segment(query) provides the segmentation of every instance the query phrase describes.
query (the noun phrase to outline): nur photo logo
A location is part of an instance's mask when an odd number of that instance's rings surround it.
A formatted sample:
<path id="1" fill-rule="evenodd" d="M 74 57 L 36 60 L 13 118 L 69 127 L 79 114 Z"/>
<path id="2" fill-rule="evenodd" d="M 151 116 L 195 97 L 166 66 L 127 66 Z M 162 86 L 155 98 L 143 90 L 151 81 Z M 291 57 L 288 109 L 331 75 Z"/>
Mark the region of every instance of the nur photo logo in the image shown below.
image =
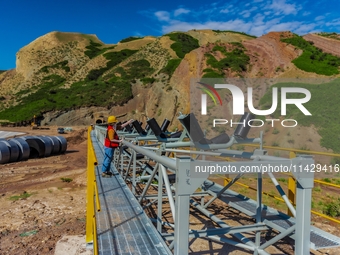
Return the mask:
<path id="1" fill-rule="evenodd" d="M 281 87 L 280 90 L 276 87 L 271 88 L 272 103 L 269 109 L 256 109 L 254 105 L 253 94 L 253 87 L 247 87 L 247 94 L 246 101 L 243 91 L 238 86 L 231 84 L 216 84 L 213 86 L 201 82 L 197 82 L 203 86 L 201 90 L 206 93 L 201 94 L 201 115 L 207 115 L 207 94 L 211 98 L 216 107 L 217 105 L 216 97 L 218 100 L 221 107 L 223 105 L 223 101 L 216 89 L 227 89 L 231 92 L 232 100 L 232 115 L 244 115 L 246 106 L 251 113 L 258 116 L 267 116 L 272 114 L 278 109 L 279 93 L 280 91 L 280 102 L 281 116 L 287 116 L 287 105 L 293 105 L 299 109 L 305 116 L 310 116 L 312 115 L 304 105 L 306 103 L 311 99 L 311 95 L 310 91 L 304 88 L 296 87 Z M 252 119 L 243 124 L 253 127 L 262 127 L 265 122 L 271 122 L 274 128 L 274 122 L 280 121 L 282 126 L 287 127 L 295 127 L 299 123 L 294 119 L 282 119 L 284 120 L 276 119 Z M 217 118 L 213 120 L 213 128 L 217 125 L 233 124 L 233 120 L 221 119 L 223 118 L 217 119 Z M 296 99 L 288 95 L 299 95 Z M 294 124 L 287 125 L 290 121 Z"/>

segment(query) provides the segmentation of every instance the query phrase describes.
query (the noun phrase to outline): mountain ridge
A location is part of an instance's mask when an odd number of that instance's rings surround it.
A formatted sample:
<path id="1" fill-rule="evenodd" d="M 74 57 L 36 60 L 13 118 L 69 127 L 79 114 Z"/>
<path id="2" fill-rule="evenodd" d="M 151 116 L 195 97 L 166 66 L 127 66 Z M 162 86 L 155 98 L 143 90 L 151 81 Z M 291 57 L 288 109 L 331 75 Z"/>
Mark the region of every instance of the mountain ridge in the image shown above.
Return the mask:
<path id="1" fill-rule="evenodd" d="M 157 37 L 150 36 L 125 38 L 116 44 L 105 44 L 97 36 L 77 33 L 52 32 L 38 38 L 18 51 L 16 69 L 0 72 L 0 119 L 18 123 L 28 122 L 36 114 L 44 125 L 88 125 L 105 119 L 110 114 L 138 119 L 145 123 L 147 117 L 154 117 L 160 121 L 168 117 L 172 122 L 172 130 L 180 126 L 175 117 L 179 112 L 190 113 L 189 94 L 189 87 L 191 78 L 214 77 L 272 78 L 311 78 L 340 77 L 338 72 L 331 75 L 324 75 L 308 71 L 309 65 L 318 64 L 327 65 L 327 61 L 339 70 L 338 60 L 329 56 L 338 56 L 336 51 L 329 47 L 330 43 L 340 45 L 337 35 L 329 34 L 310 34 L 300 37 L 288 31 L 269 33 L 257 38 L 235 31 L 191 30 L 187 32 L 174 32 Z M 311 59 L 303 71 L 295 62 L 306 55 L 310 56 L 314 54 L 317 59 Z M 258 88 L 254 104 L 258 105 L 268 87 Z"/>

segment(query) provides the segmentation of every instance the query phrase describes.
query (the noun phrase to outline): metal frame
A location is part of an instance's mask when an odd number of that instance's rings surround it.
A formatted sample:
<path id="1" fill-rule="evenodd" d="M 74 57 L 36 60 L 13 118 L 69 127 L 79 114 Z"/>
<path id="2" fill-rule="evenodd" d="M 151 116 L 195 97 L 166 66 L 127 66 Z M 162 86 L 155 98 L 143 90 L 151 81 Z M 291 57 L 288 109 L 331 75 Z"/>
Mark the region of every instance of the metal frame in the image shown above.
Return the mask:
<path id="1" fill-rule="evenodd" d="M 150 146 L 138 146 L 140 140 L 149 141 L 154 140 L 159 145 L 152 135 L 148 137 L 138 137 L 124 136 L 123 145 L 128 147 L 131 152 L 128 164 L 124 164 L 123 154 L 116 155 L 115 162 L 120 162 L 121 172 L 126 167 L 126 177 L 130 172 L 133 192 L 136 196 L 135 188 L 138 181 L 147 180 L 146 185 L 138 199 L 141 204 L 147 197 L 147 192 L 155 178 L 158 182 L 158 194 L 150 204 L 158 200 L 157 219 L 157 230 L 167 240 L 173 240 L 169 247 L 174 249 L 174 254 L 188 254 L 189 237 L 203 236 L 250 250 L 257 254 L 268 254 L 264 249 L 287 236 L 293 236 L 295 240 L 295 254 L 302 255 L 308 255 L 311 247 L 310 238 L 310 223 L 311 191 L 313 187 L 314 174 L 306 171 L 293 172 L 297 182 L 297 198 L 299 202 L 295 209 L 271 172 L 269 176 L 285 202 L 296 218 L 296 224 L 288 229 L 278 229 L 281 233 L 265 243 L 260 243 L 260 232 L 272 228 L 262 217 L 263 208 L 262 201 L 262 181 L 263 173 L 258 173 L 257 194 L 257 203 L 255 217 L 256 222 L 254 225 L 244 226 L 238 230 L 234 230 L 220 219 L 207 210 L 208 206 L 216 199 L 221 197 L 242 175 L 241 173 L 217 193 L 208 190 L 203 192 L 195 192 L 197 188 L 202 187 L 210 173 L 193 176 L 193 164 L 210 164 L 203 160 L 198 160 L 198 156 L 232 156 L 236 158 L 246 158 L 250 160 L 245 162 L 222 162 L 220 165 L 233 166 L 240 170 L 241 166 L 249 165 L 254 166 L 273 165 L 298 166 L 302 169 L 314 163 L 313 158 L 306 156 L 301 156 L 291 159 L 267 156 L 265 151 L 261 148 L 251 153 L 247 153 L 224 149 L 234 143 L 262 142 L 262 135 L 258 138 L 240 141 L 232 136 L 228 144 L 200 146 L 200 150 L 215 150 L 213 151 L 198 151 L 171 149 L 193 145 L 193 142 L 183 142 L 183 138 L 189 133 L 185 131 L 181 139 L 161 144 L 158 148 Z M 214 230 L 190 231 L 189 226 L 189 206 L 192 206 L 222 227 L 218 231 Z M 164 223 L 162 219 L 162 203 L 164 198 L 169 201 L 171 210 L 175 224 L 169 226 L 174 227 L 174 233 L 170 235 L 162 232 L 162 227 Z M 137 152 L 143 154 L 147 160 L 155 161 L 156 165 L 149 173 L 139 171 L 142 175 L 137 178 L 137 165 L 142 166 L 141 162 L 137 161 L 136 156 Z M 213 197 L 205 204 L 199 204 L 189 197 L 196 196 L 201 197 L 208 193 Z M 225 231 L 241 241 L 237 242 L 215 235 L 220 231 Z M 161 155 L 169 152 L 190 154 L 186 156 L 177 156 L 175 160 Z M 176 174 L 176 186 L 170 185 L 168 171 Z M 255 242 L 250 241 L 241 232 L 255 232 Z M 98 140 L 104 139 L 100 130 L 96 128 Z M 191 154 L 197 154 L 197 159 L 191 159 Z M 165 194 L 162 192 L 165 187 Z"/>

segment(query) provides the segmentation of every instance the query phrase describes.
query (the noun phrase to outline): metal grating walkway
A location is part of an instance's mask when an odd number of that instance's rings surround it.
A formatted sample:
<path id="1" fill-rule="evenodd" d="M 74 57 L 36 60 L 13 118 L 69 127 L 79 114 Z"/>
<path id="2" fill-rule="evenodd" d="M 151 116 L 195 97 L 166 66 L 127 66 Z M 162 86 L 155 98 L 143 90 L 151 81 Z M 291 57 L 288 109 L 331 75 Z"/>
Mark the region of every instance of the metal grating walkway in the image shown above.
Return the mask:
<path id="1" fill-rule="evenodd" d="M 101 206 L 101 212 L 97 212 L 96 216 L 99 254 L 103 255 L 120 254 L 139 254 L 143 255 L 172 254 L 144 211 L 116 169 L 112 166 L 112 172 L 115 174 L 110 178 L 101 178 L 101 167 L 103 160 L 103 147 L 97 140 L 92 132 L 91 136 L 97 158 L 98 164 L 96 168 L 96 175 Z"/>
<path id="2" fill-rule="evenodd" d="M 254 218 L 256 214 L 256 201 L 239 194 L 230 190 L 226 190 L 221 196 L 220 199 L 234 208 L 244 213 L 249 216 Z M 264 205 L 263 210 L 262 216 L 265 223 L 270 227 L 282 232 L 287 229 L 291 226 L 295 224 L 295 219 L 272 208 L 270 208 Z M 336 247 L 340 246 L 340 238 L 336 236 L 330 234 L 326 232 L 315 227 L 311 226 L 310 241 L 311 239 L 311 248 L 315 249 L 330 248 Z M 215 193 L 217 193 L 224 187 L 211 181 L 207 180 L 204 184 L 205 189 L 209 190 Z M 294 238 L 294 234 L 290 237 Z"/>

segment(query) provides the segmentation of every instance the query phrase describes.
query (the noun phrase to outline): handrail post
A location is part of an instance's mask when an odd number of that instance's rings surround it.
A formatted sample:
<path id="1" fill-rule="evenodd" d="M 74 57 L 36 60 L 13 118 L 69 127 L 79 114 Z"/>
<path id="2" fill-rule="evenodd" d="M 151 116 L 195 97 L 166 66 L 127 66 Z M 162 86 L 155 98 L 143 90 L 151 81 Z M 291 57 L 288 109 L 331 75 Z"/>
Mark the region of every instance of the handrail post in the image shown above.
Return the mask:
<path id="1" fill-rule="evenodd" d="M 292 176 L 291 175 L 288 179 L 288 198 L 291 202 L 293 206 L 296 204 L 296 181 L 294 177 Z M 296 153 L 294 151 L 290 151 L 289 154 L 289 158 L 294 158 L 296 157 Z M 290 210 L 288 206 L 287 209 L 287 213 L 289 216 L 293 216 L 293 214 Z"/>
<path id="2" fill-rule="evenodd" d="M 301 159 L 292 159 L 292 164 L 295 165 L 300 166 L 301 171 L 293 172 L 294 176 L 297 181 L 297 189 L 296 196 L 297 200 L 296 211 L 295 236 L 295 255 L 310 255 L 310 239 L 311 225 L 310 227 L 311 213 L 312 191 L 314 184 L 314 173 L 306 170 L 306 166 L 311 166 L 314 162 L 313 158 L 309 156 L 305 156 Z"/>
<path id="3" fill-rule="evenodd" d="M 293 206 L 294 205 L 296 204 L 296 179 L 291 176 L 289 176 L 288 181 L 288 198 L 291 202 Z M 289 216 L 293 216 L 293 215 L 289 208 L 287 208 L 287 213 Z"/>
<path id="4" fill-rule="evenodd" d="M 189 246 L 189 236 L 188 232 L 189 226 L 189 207 L 190 195 L 186 187 L 185 183 L 188 178 L 186 174 L 187 169 L 190 169 L 190 157 L 186 157 L 182 156 L 181 158 L 177 158 L 176 163 L 177 163 L 176 176 L 177 181 L 176 182 L 176 189 L 175 210 L 175 214 L 179 216 L 175 222 L 174 245 L 174 255 L 187 255 Z M 163 171 L 159 171 L 160 174 Z"/>
<path id="5" fill-rule="evenodd" d="M 133 156 L 133 169 L 132 184 L 132 192 L 135 196 L 136 194 L 136 163 L 137 157 L 136 159 L 137 153 L 138 152 L 134 151 L 131 156 Z M 128 172 L 128 169 L 127 170 Z"/>

